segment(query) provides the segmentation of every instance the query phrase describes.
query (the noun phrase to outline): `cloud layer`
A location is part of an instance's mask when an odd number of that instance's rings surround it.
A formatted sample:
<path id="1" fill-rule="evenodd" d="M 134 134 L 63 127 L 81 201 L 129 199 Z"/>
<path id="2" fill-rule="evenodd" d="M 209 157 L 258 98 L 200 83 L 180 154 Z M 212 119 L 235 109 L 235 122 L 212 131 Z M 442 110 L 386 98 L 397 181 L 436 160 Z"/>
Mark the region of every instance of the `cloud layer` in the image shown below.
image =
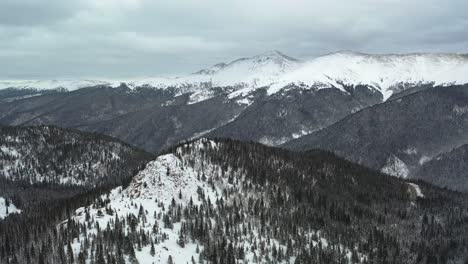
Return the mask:
<path id="1" fill-rule="evenodd" d="M 419 0 L 405 1 L 387 0 L 327 1 L 305 0 L 159 0 L 1 0 L 0 5 L 0 79 L 45 78 L 119 78 L 150 76 L 163 74 L 191 72 L 215 63 L 276 49 L 295 57 L 306 58 L 338 50 L 351 50 L 374 53 L 437 52 L 468 52 L 468 2 L 464 0 Z"/>

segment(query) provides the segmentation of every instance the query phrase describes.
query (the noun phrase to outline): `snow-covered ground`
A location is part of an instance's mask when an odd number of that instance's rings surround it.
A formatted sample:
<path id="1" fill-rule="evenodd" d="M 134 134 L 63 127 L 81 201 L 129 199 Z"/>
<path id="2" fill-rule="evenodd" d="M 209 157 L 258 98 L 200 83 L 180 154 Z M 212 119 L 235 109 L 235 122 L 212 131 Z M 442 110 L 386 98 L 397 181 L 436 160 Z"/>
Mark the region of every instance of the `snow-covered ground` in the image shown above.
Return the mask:
<path id="1" fill-rule="evenodd" d="M 274 84 L 269 88 L 269 93 L 272 94 L 277 92 L 288 84 L 293 83 L 298 85 L 315 86 L 319 87 L 332 85 L 338 88 L 344 87 L 342 84 L 353 85 L 362 84 L 372 86 L 378 90 L 383 94 L 384 100 L 388 99 L 393 93 L 396 86 L 400 84 L 432 84 L 436 85 L 459 84 L 468 83 L 468 56 L 456 54 L 426 54 L 422 53 L 398 55 L 397 54 L 375 55 L 344 51 L 346 52 L 338 52 L 320 57 L 307 62 L 299 68 L 284 75 Z"/>
<path id="2" fill-rule="evenodd" d="M 424 198 L 424 194 L 422 193 L 421 189 L 418 184 L 413 183 L 409 182 L 411 183 L 408 183 L 413 189 L 415 191 L 416 195 L 416 197 L 423 198 Z"/>
<path id="3" fill-rule="evenodd" d="M 416 197 L 423 198 L 425 197 L 420 188 L 417 184 L 412 183 L 408 183 L 412 188 L 416 194 Z"/>
<path id="4" fill-rule="evenodd" d="M 114 86 L 119 85 L 113 81 L 89 80 L 0 80 L 0 89 L 12 88 L 25 89 L 29 89 L 46 90 L 63 88 L 69 90 L 74 90 L 86 87 L 101 85 L 109 85 Z"/>
<path id="5" fill-rule="evenodd" d="M 382 170 L 380 171 L 382 172 L 389 175 L 401 178 L 407 178 L 409 174 L 409 170 L 406 164 L 400 159 L 396 156 L 395 155 L 391 155 L 388 159 L 384 167 L 380 169 Z"/>
<path id="6" fill-rule="evenodd" d="M 395 54 L 373 55 L 347 51 L 333 53 L 315 58 L 307 61 L 302 61 L 289 57 L 278 51 L 271 51 L 255 56 L 238 59 L 228 63 L 220 63 L 208 68 L 187 75 L 172 77 L 156 77 L 122 80 L 54 80 L 0 81 L 0 89 L 12 87 L 21 88 L 51 89 L 62 88 L 73 90 L 89 86 L 102 85 L 117 87 L 123 82 L 131 88 L 142 86 L 147 86 L 163 89 L 171 87 L 178 89 L 178 93 L 193 93 L 190 99 L 191 104 L 211 98 L 214 94 L 210 89 L 214 87 L 228 87 L 233 90 L 231 98 L 237 97 L 240 103 L 249 103 L 248 99 L 250 94 L 260 88 L 268 87 L 268 94 L 274 94 L 293 87 L 304 89 L 320 89 L 334 87 L 340 89 L 345 92 L 344 85 L 367 85 L 381 92 L 384 100 L 388 99 L 393 93 L 404 87 L 425 84 L 438 85 L 463 84 L 468 83 L 468 55 L 458 54 L 431 54 L 419 53 L 399 55 Z"/>
<path id="7" fill-rule="evenodd" d="M 199 253 L 203 248 L 203 244 L 196 240 L 187 239 L 183 248 L 177 243 L 182 225 L 187 220 L 182 217 L 180 222 L 174 223 L 172 228 L 165 226 L 163 216 L 172 205 L 185 206 L 192 204 L 198 206 L 212 206 L 215 211 L 218 207 L 218 201 L 223 198 L 227 205 L 239 200 L 246 202 L 249 198 L 258 197 L 260 193 L 244 190 L 243 186 L 247 183 L 242 169 L 235 170 L 217 165 L 206 159 L 204 152 L 208 149 L 216 151 L 219 147 L 218 143 L 203 138 L 194 142 L 186 143 L 170 154 L 161 155 L 153 161 L 147 164 L 146 168 L 138 173 L 126 189 L 119 187 L 115 189 L 108 195 L 103 196 L 103 200 L 109 200 L 107 204 L 99 206 L 94 205 L 77 209 L 73 217 L 76 222 L 88 225 L 87 234 L 96 234 L 98 227 L 112 227 L 118 217 L 122 222 L 131 215 L 138 217 L 139 223 L 137 229 L 149 233 L 152 239 L 160 241 L 154 244 L 155 252 L 154 257 L 150 253 L 150 246 L 143 247 L 136 251 L 136 257 L 140 263 L 166 263 L 170 255 L 175 263 L 191 263 L 192 258 L 198 263 Z M 245 235 L 240 234 L 235 243 L 245 248 L 245 263 L 251 263 L 258 257 L 258 263 L 269 263 L 260 249 L 254 249 L 249 241 L 266 244 L 271 253 L 271 247 L 286 249 L 286 245 L 280 243 L 272 237 L 264 238 L 254 228 Z M 322 246 L 326 246 L 328 242 L 319 231 L 313 231 L 314 240 L 313 245 L 318 247 L 319 241 Z M 75 254 L 80 252 L 84 236 L 75 239 L 72 246 Z M 240 223 L 239 230 L 244 230 L 247 226 L 251 227 L 251 221 L 259 221 L 251 219 Z M 233 188 L 241 188 L 227 197 L 225 190 Z M 350 258 L 351 254 L 347 248 L 341 248 Z M 211 216 L 212 225 L 217 225 L 217 220 Z M 234 177 L 235 181 L 230 183 L 228 179 L 229 175 Z M 291 257 L 288 262 L 293 264 L 295 258 Z M 279 263 L 288 263 L 286 259 Z M 59 227 L 68 224 L 64 222 Z"/>
<path id="8" fill-rule="evenodd" d="M 11 214 L 17 213 L 21 213 L 21 210 L 16 207 L 11 201 L 8 202 L 8 206 L 7 207 L 7 202 L 5 198 L 4 197 L 0 197 L 0 219 L 2 219 L 6 217 Z"/>

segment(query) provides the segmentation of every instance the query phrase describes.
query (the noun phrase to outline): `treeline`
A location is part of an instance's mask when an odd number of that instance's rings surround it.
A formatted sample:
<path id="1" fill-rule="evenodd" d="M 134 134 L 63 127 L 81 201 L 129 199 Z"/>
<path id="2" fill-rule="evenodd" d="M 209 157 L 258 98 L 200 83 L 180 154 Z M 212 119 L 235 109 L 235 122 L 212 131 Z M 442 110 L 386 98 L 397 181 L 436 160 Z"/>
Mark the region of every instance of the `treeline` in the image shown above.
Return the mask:
<path id="1" fill-rule="evenodd" d="M 0 127 L 0 179 L 7 179 L 17 183 L 42 184 L 52 184 L 62 186 L 82 186 L 91 187 L 107 185 L 119 185 L 130 180 L 128 170 L 136 169 L 134 164 L 151 159 L 152 155 L 132 147 L 116 139 L 98 134 L 81 132 L 76 130 L 65 129 L 49 126 L 38 126 L 36 127 Z"/>
<path id="2" fill-rule="evenodd" d="M 180 158 L 182 171 L 191 168 L 198 168 L 197 180 L 206 183 L 207 188 L 199 188 L 195 197 L 191 196 L 188 203 L 179 202 L 186 194 L 182 188 L 167 207 L 154 197 L 155 210 L 133 202 L 133 198 L 124 192 L 119 197 L 122 201 L 128 198 L 135 213 L 122 214 L 110 205 L 111 200 L 92 192 L 77 201 L 83 204 L 94 202 L 85 208 L 79 222 L 64 206 L 55 213 L 50 212 L 51 218 L 46 221 L 56 223 L 67 218 L 67 221 L 53 229 L 29 222 L 17 227 L 29 230 L 18 237 L 8 224 L 0 225 L 0 262 L 5 263 L 121 263 L 137 263 L 136 253 L 147 248 L 152 256 L 157 246 L 170 238 L 169 234 L 177 233 L 177 246 L 183 248 L 192 243 L 198 244 L 189 263 L 235 263 L 363 263 L 468 263 L 468 199 L 466 195 L 437 188 L 418 181 L 425 198 L 417 197 L 408 183 L 338 158 L 330 153 L 319 151 L 296 153 L 252 143 L 216 139 L 212 142 L 204 140 L 182 144 L 166 151 Z M 214 190 L 222 190 L 215 200 L 206 194 Z M 99 219 L 108 219 L 105 227 Z M 173 263 L 171 255 L 166 262 Z M 169 169 L 166 177 L 171 177 Z M 76 208 L 77 203 L 69 206 Z"/>
<path id="3" fill-rule="evenodd" d="M 48 126 L 36 127 L 0 127 L 0 196 L 5 197 L 22 210 L 22 214 L 13 214 L 0 221 L 0 263 L 15 263 L 18 255 L 25 256 L 26 251 L 34 256 L 34 260 L 20 258 L 17 263 L 32 263 L 38 260 L 36 253 L 46 249 L 47 241 L 56 239 L 56 224 L 71 216 L 78 207 L 89 204 L 100 195 L 119 185 L 127 186 L 135 174 L 143 168 L 153 155 L 134 148 L 118 140 L 107 136 Z"/>

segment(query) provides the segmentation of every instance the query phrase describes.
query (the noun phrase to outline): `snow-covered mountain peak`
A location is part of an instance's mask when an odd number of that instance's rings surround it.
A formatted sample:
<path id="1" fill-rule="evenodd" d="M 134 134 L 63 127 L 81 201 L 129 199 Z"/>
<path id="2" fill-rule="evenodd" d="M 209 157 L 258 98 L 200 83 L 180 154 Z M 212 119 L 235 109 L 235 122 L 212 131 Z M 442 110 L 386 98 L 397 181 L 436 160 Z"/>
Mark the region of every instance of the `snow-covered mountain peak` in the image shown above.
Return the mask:
<path id="1" fill-rule="evenodd" d="M 193 75 L 202 74 L 211 75 L 216 73 L 220 70 L 227 66 L 227 64 L 223 62 L 222 63 L 218 63 L 208 68 L 200 70 L 194 73 L 193 74 Z"/>
<path id="2" fill-rule="evenodd" d="M 191 94 L 189 103 L 194 103 L 208 99 L 214 96 L 213 87 L 227 88 L 233 94 L 229 98 L 238 98 L 241 94 L 241 100 L 257 89 L 268 87 L 268 94 L 273 94 L 296 87 L 303 89 L 321 89 L 334 87 L 346 92 L 345 86 L 366 85 L 378 91 L 383 95 L 383 100 L 387 99 L 393 94 L 412 86 L 423 85 L 440 85 L 463 84 L 468 83 L 468 55 L 464 54 L 430 53 L 388 54 L 368 54 L 345 50 L 324 55 L 304 62 L 288 56 L 276 50 L 248 57 L 240 58 L 227 63 L 223 62 L 187 75 L 175 77 L 157 77 L 123 81 L 130 87 L 146 86 L 160 89 L 177 88 L 177 95 L 187 93 Z M 52 81 L 0 81 L 0 89 L 9 87 L 47 89 L 64 88 L 72 90 L 90 86 L 103 85 L 118 87 L 122 81 L 97 81 L 89 80 L 75 81 L 71 80 L 59 81 Z"/>
<path id="3" fill-rule="evenodd" d="M 274 51 L 269 51 L 261 54 L 250 57 L 241 58 L 233 61 L 228 64 L 230 66 L 240 63 L 249 63 L 253 65 L 253 67 L 263 67 L 270 64 L 276 65 L 280 66 L 283 70 L 288 70 L 289 67 L 298 65 L 301 61 L 297 59 L 288 56 L 277 50 L 272 50 Z"/>
<path id="4" fill-rule="evenodd" d="M 88 87 L 102 85 L 112 85 L 112 82 L 107 81 L 95 80 L 89 80 L 85 79 L 83 80 L 0 80 L 0 89 L 12 88 L 23 89 L 31 89 L 44 90 L 59 89 L 74 90 L 83 88 Z"/>
<path id="5" fill-rule="evenodd" d="M 210 168 L 216 167 L 208 163 L 200 163 L 203 151 L 217 149 L 217 143 L 211 140 L 202 138 L 197 140 L 180 145 L 171 153 L 159 156 L 155 160 L 148 163 L 145 169 L 141 171 L 135 176 L 127 190 L 129 195 L 134 198 L 150 199 L 157 198 L 159 202 L 167 205 L 171 203 L 173 198 L 177 199 L 177 202 L 186 204 L 191 200 L 196 203 L 197 192 L 199 188 L 208 188 L 205 179 L 211 177 L 209 173 L 203 173 Z M 209 195 L 215 198 L 215 194 L 209 191 Z M 185 194 L 181 197 L 177 196 L 181 192 Z M 218 169 L 213 169 L 213 174 Z M 192 161 L 188 163 L 188 158 Z"/>
<path id="6" fill-rule="evenodd" d="M 388 99 L 394 92 L 398 92 L 402 85 L 407 86 L 426 84 L 442 85 L 447 84 L 461 84 L 468 83 L 468 56 L 461 54 L 423 53 L 401 54 L 367 54 L 348 51 L 340 51 L 315 58 L 304 63 L 301 67 L 282 76 L 280 80 L 270 87 L 269 94 L 276 93 L 284 87 L 293 84 L 304 87 L 326 88 L 335 87 L 344 90 L 343 85 L 369 85 L 382 92 L 384 100 Z"/>
<path id="7" fill-rule="evenodd" d="M 266 207 L 268 196 L 262 189 L 251 190 L 257 186 L 246 179 L 245 170 L 233 170 L 230 163 L 223 163 L 207 151 L 217 151 L 224 145 L 205 138 L 185 143 L 158 157 L 136 176 L 127 188 L 119 187 L 98 199 L 106 203 L 97 202 L 90 206 L 77 209 L 73 217 L 73 222 L 89 226 L 84 232 L 91 237 L 90 241 L 96 241 L 97 233 L 105 227 L 122 233 L 126 241 L 137 232 L 149 238 L 148 243 L 141 243 L 134 251 L 133 244 L 128 243 L 130 250 L 124 251 L 121 259 L 128 259 L 130 263 L 166 263 L 195 263 L 196 258 L 205 264 L 210 258 L 211 242 L 186 232 L 194 227 L 204 229 L 200 234 L 208 239 L 213 237 L 211 230 L 224 230 L 224 216 L 227 211 L 235 212 L 235 216 L 226 216 L 234 220 L 225 234 L 227 241 L 232 241 L 231 247 L 236 248 L 236 252 L 240 251 L 242 261 L 246 263 L 271 263 L 270 259 L 274 258 L 271 251 L 276 249 L 286 253 L 286 243 L 273 237 L 267 237 L 257 228 L 260 218 L 253 214 L 250 210 L 246 210 L 248 204 L 261 204 Z M 87 250 L 79 237 L 73 241 L 72 246 L 75 252 Z M 296 256 L 286 256 L 274 261 L 282 264 L 294 262 Z M 313 231 L 316 239 L 327 245 L 328 241 L 321 237 L 321 233 Z M 265 250 L 255 248 L 252 244 L 265 244 Z M 121 228 L 121 223 L 128 223 L 128 228 Z M 67 227 L 68 222 L 63 222 L 59 227 Z M 314 247 L 319 242 L 314 241 Z M 236 241 L 231 234 L 236 236 Z"/>
<path id="8" fill-rule="evenodd" d="M 287 62 L 293 63 L 298 62 L 300 62 L 300 60 L 291 57 L 286 55 L 283 53 L 277 50 L 273 50 L 251 57 L 251 59 L 259 61 L 272 61 L 276 63 L 281 64 Z"/>

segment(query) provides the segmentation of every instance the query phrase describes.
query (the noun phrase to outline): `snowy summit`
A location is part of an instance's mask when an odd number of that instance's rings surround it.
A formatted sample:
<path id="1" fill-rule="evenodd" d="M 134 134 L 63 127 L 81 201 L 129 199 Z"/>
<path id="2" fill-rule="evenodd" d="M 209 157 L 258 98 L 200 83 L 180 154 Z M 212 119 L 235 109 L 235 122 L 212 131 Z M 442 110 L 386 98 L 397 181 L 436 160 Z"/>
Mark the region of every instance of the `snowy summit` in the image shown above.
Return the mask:
<path id="1" fill-rule="evenodd" d="M 227 63 L 223 62 L 187 75 L 175 77 L 154 77 L 121 81 L 97 80 L 7 81 L 0 81 L 0 89 L 9 88 L 29 88 L 41 90 L 63 88 L 69 90 L 74 90 L 86 87 L 101 85 L 116 87 L 123 82 L 132 88 L 144 86 L 161 89 L 172 88 L 178 88 L 180 93 L 195 93 L 194 102 L 204 100 L 211 97 L 208 90 L 215 87 L 228 87 L 237 95 L 248 94 L 260 88 L 267 88 L 268 94 L 275 94 L 286 89 L 293 87 L 304 89 L 312 89 L 335 88 L 345 91 L 345 86 L 365 85 L 379 91 L 382 95 L 384 100 L 388 99 L 392 94 L 408 87 L 425 84 L 432 85 L 440 85 L 463 84 L 468 83 L 468 55 L 464 54 L 423 53 L 374 55 L 347 51 L 341 51 L 314 58 L 307 61 L 302 61 L 288 56 L 278 51 L 271 51 L 259 55 L 237 59 Z"/>

